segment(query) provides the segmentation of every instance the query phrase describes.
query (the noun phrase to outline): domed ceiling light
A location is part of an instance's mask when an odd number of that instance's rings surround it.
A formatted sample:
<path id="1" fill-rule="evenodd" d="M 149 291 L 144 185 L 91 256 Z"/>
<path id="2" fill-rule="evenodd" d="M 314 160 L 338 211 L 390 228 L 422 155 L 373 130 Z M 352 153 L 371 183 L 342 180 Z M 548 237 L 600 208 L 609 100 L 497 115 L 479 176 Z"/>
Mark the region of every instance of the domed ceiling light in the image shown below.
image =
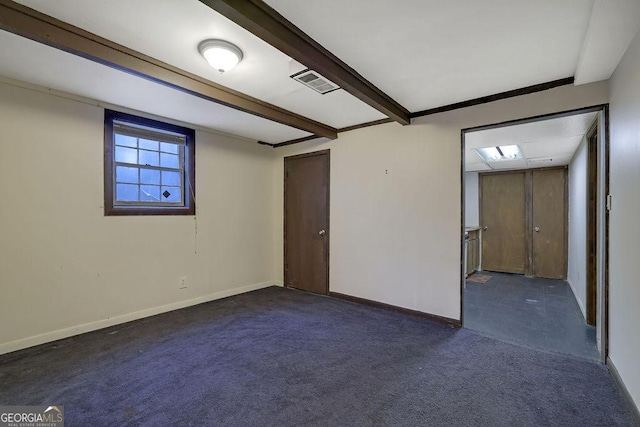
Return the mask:
<path id="1" fill-rule="evenodd" d="M 223 40 L 213 39 L 203 40 L 198 46 L 198 49 L 201 55 L 208 61 L 209 65 L 221 73 L 232 70 L 243 58 L 243 53 L 238 47 L 231 43 Z"/>

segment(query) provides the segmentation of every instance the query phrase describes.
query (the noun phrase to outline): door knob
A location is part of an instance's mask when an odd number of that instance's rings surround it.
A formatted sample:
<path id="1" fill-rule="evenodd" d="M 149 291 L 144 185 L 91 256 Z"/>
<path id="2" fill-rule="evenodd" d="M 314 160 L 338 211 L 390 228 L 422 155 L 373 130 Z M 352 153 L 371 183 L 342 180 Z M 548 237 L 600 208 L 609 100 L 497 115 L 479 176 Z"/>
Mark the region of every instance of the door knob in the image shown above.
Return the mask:
<path id="1" fill-rule="evenodd" d="M 533 230 L 536 232 L 539 232 L 540 231 L 540 227 L 536 226 L 536 228 L 535 226 Z"/>
<path id="2" fill-rule="evenodd" d="M 489 230 L 488 229 L 488 226 L 484 226 L 483 229 L 485 231 Z"/>
<path id="3" fill-rule="evenodd" d="M 319 233 L 320 236 L 324 236 L 326 232 L 324 229 L 322 230 L 320 230 Z"/>

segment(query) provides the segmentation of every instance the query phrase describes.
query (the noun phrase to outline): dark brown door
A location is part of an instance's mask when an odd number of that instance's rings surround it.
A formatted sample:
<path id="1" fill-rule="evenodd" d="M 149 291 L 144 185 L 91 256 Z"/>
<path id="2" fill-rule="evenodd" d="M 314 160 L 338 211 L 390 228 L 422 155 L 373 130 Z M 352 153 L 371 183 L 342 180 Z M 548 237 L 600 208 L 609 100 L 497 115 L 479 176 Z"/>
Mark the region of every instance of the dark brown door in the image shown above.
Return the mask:
<path id="1" fill-rule="evenodd" d="M 587 134 L 588 152 L 587 183 L 587 243 L 588 249 L 587 253 L 586 292 L 586 320 L 588 325 L 596 326 L 597 310 L 597 227 L 598 205 L 598 127 L 596 122 Z"/>
<path id="2" fill-rule="evenodd" d="M 329 252 L 329 150 L 284 158 L 284 274 L 285 286 L 321 294 L 328 294 Z"/>
<path id="3" fill-rule="evenodd" d="M 538 277 L 561 279 L 565 279 L 567 262 L 566 258 L 567 252 L 566 226 L 567 220 L 566 187 L 566 169 L 543 169 L 532 171 L 532 239 L 532 275 Z"/>
<path id="4" fill-rule="evenodd" d="M 527 253 L 525 234 L 526 230 L 525 172 L 519 173 L 503 173 L 482 175 L 481 195 L 481 223 L 483 227 L 482 236 L 482 269 L 491 271 L 515 273 L 525 273 Z"/>

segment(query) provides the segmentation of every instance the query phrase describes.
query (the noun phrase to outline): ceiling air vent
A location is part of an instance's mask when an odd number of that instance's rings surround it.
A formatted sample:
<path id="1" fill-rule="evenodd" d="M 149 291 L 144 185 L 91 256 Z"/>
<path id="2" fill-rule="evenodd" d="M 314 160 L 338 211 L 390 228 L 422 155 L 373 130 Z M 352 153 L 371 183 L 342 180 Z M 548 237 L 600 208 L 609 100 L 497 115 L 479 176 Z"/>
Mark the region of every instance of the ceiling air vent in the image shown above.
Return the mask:
<path id="1" fill-rule="evenodd" d="M 290 77 L 299 82 L 321 94 L 325 94 L 339 89 L 341 88 L 316 72 L 308 69 L 295 74 Z"/>

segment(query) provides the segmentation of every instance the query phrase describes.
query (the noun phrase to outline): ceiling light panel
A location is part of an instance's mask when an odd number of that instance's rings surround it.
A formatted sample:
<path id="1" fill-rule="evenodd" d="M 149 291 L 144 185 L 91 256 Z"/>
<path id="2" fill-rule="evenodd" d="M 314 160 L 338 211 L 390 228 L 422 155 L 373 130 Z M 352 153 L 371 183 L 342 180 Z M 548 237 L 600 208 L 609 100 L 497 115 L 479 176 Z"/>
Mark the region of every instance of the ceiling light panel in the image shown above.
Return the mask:
<path id="1" fill-rule="evenodd" d="M 473 150 L 484 160 L 488 162 L 496 162 L 508 160 L 517 160 L 523 158 L 522 151 L 518 145 L 507 145 L 503 146 L 497 146 L 493 147 L 477 148 Z"/>

